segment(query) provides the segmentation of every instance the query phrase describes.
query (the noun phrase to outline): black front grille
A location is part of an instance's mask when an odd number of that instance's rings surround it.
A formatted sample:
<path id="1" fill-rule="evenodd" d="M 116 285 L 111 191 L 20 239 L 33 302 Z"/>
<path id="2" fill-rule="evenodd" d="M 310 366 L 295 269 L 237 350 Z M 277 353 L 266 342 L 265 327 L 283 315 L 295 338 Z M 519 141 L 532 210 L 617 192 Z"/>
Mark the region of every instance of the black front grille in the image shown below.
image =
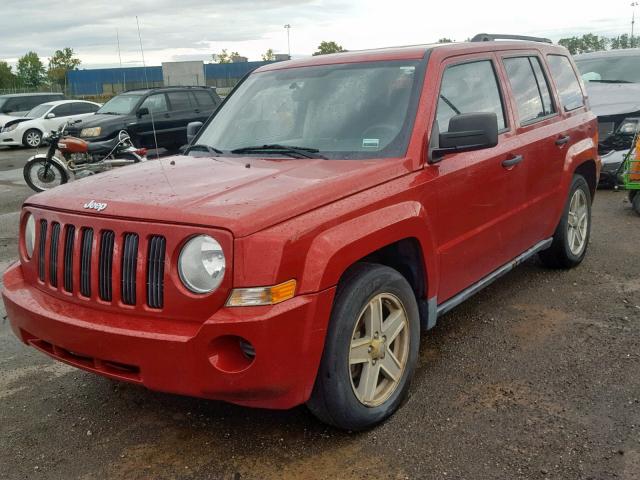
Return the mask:
<path id="1" fill-rule="evenodd" d="M 47 220 L 41 220 L 40 223 L 39 249 L 38 266 L 38 275 L 40 280 L 44 282 L 45 278 L 45 257 L 46 247 L 47 225 Z"/>
<path id="2" fill-rule="evenodd" d="M 64 289 L 69 292 L 73 292 L 73 258 L 75 234 L 75 227 L 69 224 L 66 228 L 64 251 L 64 268 L 63 272 L 64 278 Z"/>
<path id="3" fill-rule="evenodd" d="M 80 291 L 83 296 L 87 297 L 91 297 L 91 261 L 93 238 L 93 229 L 89 228 L 83 228 L 82 231 L 81 250 L 80 267 Z"/>
<path id="4" fill-rule="evenodd" d="M 137 259 L 139 238 L 137 234 L 127 232 L 124 236 L 124 244 L 122 260 L 121 277 L 121 294 L 123 303 L 129 305 L 136 305 L 136 281 Z"/>
<path id="5" fill-rule="evenodd" d="M 60 230 L 60 224 L 55 221 L 52 225 L 50 244 L 49 273 L 49 279 L 50 283 L 53 287 L 57 287 L 58 283 L 58 253 Z"/>
<path id="6" fill-rule="evenodd" d="M 112 282 L 112 270 L 114 246 L 115 235 L 113 231 L 104 231 L 101 236 L 101 240 L 99 258 L 99 294 L 101 299 L 105 301 L 111 301 L 113 297 Z"/>
<path id="7" fill-rule="evenodd" d="M 149 242 L 148 250 L 147 273 L 147 303 L 149 307 L 159 309 L 163 307 L 163 291 L 164 267 L 166 243 L 165 237 L 159 236 L 152 236 Z"/>

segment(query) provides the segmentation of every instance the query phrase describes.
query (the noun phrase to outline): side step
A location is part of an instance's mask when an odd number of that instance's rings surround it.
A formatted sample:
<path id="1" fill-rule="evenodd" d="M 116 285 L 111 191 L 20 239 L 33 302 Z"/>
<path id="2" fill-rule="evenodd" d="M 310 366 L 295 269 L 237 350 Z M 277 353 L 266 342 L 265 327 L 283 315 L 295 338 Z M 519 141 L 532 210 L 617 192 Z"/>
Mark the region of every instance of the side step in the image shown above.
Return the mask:
<path id="1" fill-rule="evenodd" d="M 486 287 L 502 276 L 509 272 L 537 253 L 550 247 L 553 239 L 549 238 L 540 242 L 517 257 L 459 293 L 443 303 L 438 305 L 436 297 L 426 300 L 421 301 L 419 305 L 421 317 L 423 320 L 423 325 L 427 330 L 432 328 L 436 325 L 437 319 Z"/>

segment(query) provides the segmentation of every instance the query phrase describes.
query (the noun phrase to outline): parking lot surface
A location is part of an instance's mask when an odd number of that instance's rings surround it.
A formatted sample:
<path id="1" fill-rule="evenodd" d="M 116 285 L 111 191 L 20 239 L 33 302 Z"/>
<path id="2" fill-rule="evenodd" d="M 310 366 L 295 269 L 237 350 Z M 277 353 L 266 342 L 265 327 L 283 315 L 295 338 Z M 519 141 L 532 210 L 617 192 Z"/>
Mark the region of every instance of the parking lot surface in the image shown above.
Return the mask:
<path id="1" fill-rule="evenodd" d="M 303 406 L 290 411 L 251 410 L 222 403 L 151 392 L 140 387 L 111 381 L 56 362 L 18 342 L 12 334 L 0 301 L 0 479 L 46 478 L 119 479 L 327 479 L 497 479 L 640 479 L 640 218 L 633 213 L 622 192 L 599 191 L 594 206 L 592 239 L 585 262 L 572 271 L 548 271 L 532 259 L 441 319 L 436 329 L 422 336 L 420 364 L 407 403 L 384 425 L 362 434 L 341 433 L 316 421 Z M 21 168 L 30 150 L 0 150 L 0 269 L 16 259 L 18 210 L 30 192 L 21 179 Z"/>

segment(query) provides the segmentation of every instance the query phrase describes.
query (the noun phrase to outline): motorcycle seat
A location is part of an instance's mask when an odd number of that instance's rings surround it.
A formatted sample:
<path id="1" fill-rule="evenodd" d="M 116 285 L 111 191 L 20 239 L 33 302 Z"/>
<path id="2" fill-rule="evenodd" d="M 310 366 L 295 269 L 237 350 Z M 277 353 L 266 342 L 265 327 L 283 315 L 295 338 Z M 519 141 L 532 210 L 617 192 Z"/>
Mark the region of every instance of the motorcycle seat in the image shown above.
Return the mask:
<path id="1" fill-rule="evenodd" d="M 119 142 L 118 137 L 114 137 L 113 139 L 104 141 L 92 142 L 88 142 L 88 152 L 93 153 L 107 153 L 114 149 L 114 148 Z"/>

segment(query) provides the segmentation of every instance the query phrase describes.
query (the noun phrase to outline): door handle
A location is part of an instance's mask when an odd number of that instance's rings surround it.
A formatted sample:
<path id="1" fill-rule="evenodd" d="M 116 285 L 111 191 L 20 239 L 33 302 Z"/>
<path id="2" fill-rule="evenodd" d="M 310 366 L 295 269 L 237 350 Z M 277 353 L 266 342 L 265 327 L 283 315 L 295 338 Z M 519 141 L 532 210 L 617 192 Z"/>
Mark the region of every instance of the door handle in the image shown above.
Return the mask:
<path id="1" fill-rule="evenodd" d="M 509 168 L 514 166 L 518 164 L 523 161 L 524 158 L 523 155 L 515 155 L 507 159 L 502 162 L 502 166 L 505 168 Z"/>
<path id="2" fill-rule="evenodd" d="M 555 144 L 559 146 L 562 146 L 566 144 L 570 141 L 570 137 L 569 135 L 565 135 L 556 139 Z"/>

